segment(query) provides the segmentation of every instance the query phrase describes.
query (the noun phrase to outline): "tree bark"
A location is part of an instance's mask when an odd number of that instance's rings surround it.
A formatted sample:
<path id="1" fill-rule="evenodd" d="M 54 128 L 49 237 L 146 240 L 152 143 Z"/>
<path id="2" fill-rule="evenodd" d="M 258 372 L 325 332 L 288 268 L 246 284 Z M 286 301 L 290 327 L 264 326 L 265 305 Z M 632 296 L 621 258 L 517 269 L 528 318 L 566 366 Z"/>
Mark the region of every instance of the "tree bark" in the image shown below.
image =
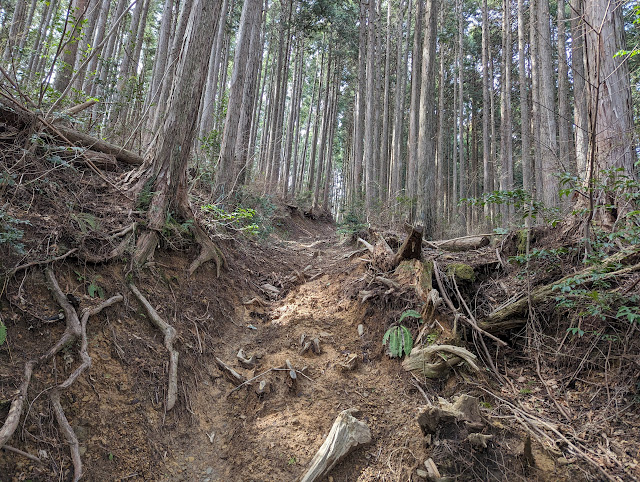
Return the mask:
<path id="1" fill-rule="evenodd" d="M 187 166 L 196 130 L 197 116 L 192 114 L 197 110 L 206 78 L 210 51 L 215 33 L 220 10 L 220 2 L 209 0 L 195 0 L 185 30 L 185 35 L 181 55 L 178 60 L 169 98 L 169 104 L 163 124 L 162 131 L 153 148 L 153 161 L 151 167 L 142 166 L 147 171 L 139 181 L 135 189 L 138 193 L 148 181 L 153 180 L 151 205 L 148 211 L 147 229 L 139 238 L 133 258 L 136 264 L 141 264 L 154 254 L 158 241 L 158 234 L 166 223 L 168 213 L 173 213 L 174 218 L 181 222 L 194 219 L 187 196 Z M 205 232 L 194 222 L 191 227 L 196 239 L 203 246 L 203 251 L 190 268 L 190 274 L 203 262 L 215 258 L 218 272 L 225 260 Z"/>

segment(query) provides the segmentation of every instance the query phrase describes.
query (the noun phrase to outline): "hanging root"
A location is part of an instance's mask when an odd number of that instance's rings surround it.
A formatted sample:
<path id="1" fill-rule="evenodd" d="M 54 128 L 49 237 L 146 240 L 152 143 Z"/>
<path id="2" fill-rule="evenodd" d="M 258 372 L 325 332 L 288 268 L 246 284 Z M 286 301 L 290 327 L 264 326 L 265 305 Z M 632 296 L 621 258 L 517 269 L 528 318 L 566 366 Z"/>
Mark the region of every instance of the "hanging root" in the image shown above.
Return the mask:
<path id="1" fill-rule="evenodd" d="M 149 302 L 132 282 L 129 286 L 131 290 L 145 309 L 151 321 L 157 328 L 161 330 L 164 335 L 164 344 L 168 351 L 170 356 L 169 361 L 169 375 L 167 395 L 166 408 L 167 412 L 174 407 L 177 397 L 177 385 L 178 375 L 177 373 L 179 352 L 173 348 L 173 343 L 176 337 L 176 329 L 163 320 Z"/>

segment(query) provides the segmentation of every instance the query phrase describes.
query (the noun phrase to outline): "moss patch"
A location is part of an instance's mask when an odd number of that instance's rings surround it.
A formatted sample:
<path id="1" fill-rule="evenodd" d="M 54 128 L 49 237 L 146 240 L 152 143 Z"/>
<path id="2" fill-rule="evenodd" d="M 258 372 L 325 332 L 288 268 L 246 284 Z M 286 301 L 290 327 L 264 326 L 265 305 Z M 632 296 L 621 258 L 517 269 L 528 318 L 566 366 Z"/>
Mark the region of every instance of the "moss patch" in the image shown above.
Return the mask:
<path id="1" fill-rule="evenodd" d="M 475 281 L 475 274 L 474 269 L 470 266 L 466 264 L 460 263 L 454 263 L 447 266 L 447 272 L 449 276 L 455 276 L 456 281 L 465 282 L 471 282 Z"/>

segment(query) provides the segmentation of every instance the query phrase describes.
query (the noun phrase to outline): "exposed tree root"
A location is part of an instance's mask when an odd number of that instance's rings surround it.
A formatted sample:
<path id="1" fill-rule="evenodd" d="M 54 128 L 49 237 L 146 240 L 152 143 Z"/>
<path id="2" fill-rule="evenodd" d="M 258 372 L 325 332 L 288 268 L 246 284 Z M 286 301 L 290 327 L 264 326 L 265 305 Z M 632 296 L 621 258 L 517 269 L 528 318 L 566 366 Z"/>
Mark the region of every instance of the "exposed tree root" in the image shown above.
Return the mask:
<path id="1" fill-rule="evenodd" d="M 449 372 L 452 367 L 464 362 L 474 371 L 480 371 L 475 362 L 477 357 L 467 350 L 461 347 L 450 345 L 429 345 L 421 348 L 414 348 L 411 352 L 410 356 L 405 359 L 402 364 L 404 369 L 418 374 L 431 379 L 436 379 L 441 378 Z M 449 358 L 432 364 L 427 361 L 431 356 L 439 353 L 447 353 L 453 356 Z"/>
<path id="2" fill-rule="evenodd" d="M 27 458 L 30 460 L 39 464 L 43 464 L 42 460 L 40 458 L 28 453 L 11 446 L 7 445 L 3 445 L 2 449 L 12 452 Z"/>
<path id="3" fill-rule="evenodd" d="M 25 375 L 17 396 L 12 403 L 7 417 L 0 431 L 0 447 L 3 447 L 17 429 L 32 376 L 35 367 L 52 359 L 63 347 L 81 337 L 80 355 L 83 362 L 63 383 L 54 388 L 50 394 L 50 398 L 53 406 L 55 415 L 69 445 L 74 466 L 74 481 L 79 480 L 82 474 L 82 466 L 77 438 L 67 420 L 60 402 L 60 392 L 69 387 L 91 364 L 91 359 L 88 354 L 88 341 L 86 333 L 86 328 L 89 317 L 97 314 L 105 308 L 119 302 L 124 298 L 120 295 L 116 295 L 94 308 L 84 310 L 82 316 L 82 322 L 78 317 L 77 313 L 61 289 L 52 270 L 47 267 L 46 272 L 47 282 L 54 298 L 64 311 L 66 323 L 66 328 L 61 338 L 43 355 L 36 359 L 28 361 L 25 366 Z"/>
<path id="4" fill-rule="evenodd" d="M 169 353 L 169 374 L 167 394 L 166 409 L 168 411 L 174 407 L 177 399 L 178 361 L 179 355 L 178 351 L 174 349 L 173 344 L 177 334 L 175 329 L 165 321 L 161 317 L 135 285 L 132 282 L 129 287 L 145 309 L 150 318 L 151 322 L 164 333 L 164 344 Z"/>
<path id="5" fill-rule="evenodd" d="M 56 387 L 49 395 L 57 421 L 66 439 L 71 451 L 71 456 L 74 467 L 74 474 L 73 481 L 76 482 L 82 477 L 83 468 L 79 448 L 79 443 L 75 434 L 66 417 L 60 401 L 60 392 Z"/>

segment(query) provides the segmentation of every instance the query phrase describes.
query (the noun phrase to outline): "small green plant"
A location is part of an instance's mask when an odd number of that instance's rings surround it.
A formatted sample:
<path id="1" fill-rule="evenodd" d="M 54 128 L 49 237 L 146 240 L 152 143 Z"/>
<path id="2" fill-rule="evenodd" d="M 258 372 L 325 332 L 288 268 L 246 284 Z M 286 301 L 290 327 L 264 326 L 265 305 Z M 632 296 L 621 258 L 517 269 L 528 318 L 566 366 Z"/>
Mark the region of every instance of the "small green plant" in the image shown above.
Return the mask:
<path id="1" fill-rule="evenodd" d="M 524 395 L 528 395 L 532 393 L 532 390 L 528 388 L 524 388 L 520 390 L 520 394 Z"/>
<path id="2" fill-rule="evenodd" d="M 508 190 L 510 191 L 497 190 L 487 193 L 478 198 L 464 198 L 459 201 L 459 204 L 468 204 L 472 206 L 499 205 L 513 206 L 518 216 L 523 220 L 529 218 L 535 220 L 540 218 L 553 227 L 555 227 L 561 220 L 558 208 L 546 208 L 542 202 L 534 200 L 531 193 L 523 189 Z"/>
<path id="3" fill-rule="evenodd" d="M 294 465 L 297 463 L 297 460 L 295 456 L 291 456 L 288 460 L 288 462 L 287 462 L 289 466 Z"/>
<path id="4" fill-rule="evenodd" d="M 93 279 L 87 289 L 88 293 L 91 298 L 95 298 L 97 296 L 101 299 L 105 299 L 105 292 L 102 286 L 101 286 L 97 283 L 96 279 Z"/>
<path id="5" fill-rule="evenodd" d="M 353 236 L 362 231 L 367 229 L 368 226 L 361 216 L 362 210 L 356 211 L 357 208 L 353 208 L 345 213 L 344 217 L 342 222 L 338 224 L 338 228 L 337 232 L 344 235 L 348 237 Z"/>
<path id="6" fill-rule="evenodd" d="M 409 355 L 413 347 L 413 338 L 411 332 L 403 325 L 394 325 L 387 330 L 383 337 L 383 346 L 389 345 L 388 346 L 389 353 L 392 358 L 401 357 L 405 354 Z"/>
<path id="7" fill-rule="evenodd" d="M 0 321 L 0 346 L 3 345 L 6 340 L 7 336 L 7 330 L 6 326 L 3 322 L 1 318 Z"/>
<path id="8" fill-rule="evenodd" d="M 421 323 L 421 314 L 415 310 L 407 310 L 402 313 L 400 318 L 397 323 L 402 323 L 403 320 L 408 317 L 417 318 Z"/>
<path id="9" fill-rule="evenodd" d="M 259 232 L 259 225 L 253 222 L 256 215 L 256 210 L 239 207 L 234 212 L 228 212 L 222 207 L 212 204 L 202 205 L 201 210 L 209 215 L 210 218 L 219 226 L 223 226 L 229 229 L 256 236 Z"/>

